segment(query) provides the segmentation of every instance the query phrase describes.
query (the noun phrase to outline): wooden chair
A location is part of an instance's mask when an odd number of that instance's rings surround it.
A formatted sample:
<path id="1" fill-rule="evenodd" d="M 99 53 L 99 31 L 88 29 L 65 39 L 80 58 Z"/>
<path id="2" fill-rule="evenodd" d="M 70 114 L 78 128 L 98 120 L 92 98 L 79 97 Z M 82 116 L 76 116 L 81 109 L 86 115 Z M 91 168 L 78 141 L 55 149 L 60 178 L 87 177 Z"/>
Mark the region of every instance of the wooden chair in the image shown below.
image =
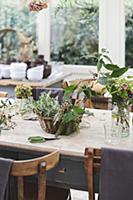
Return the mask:
<path id="1" fill-rule="evenodd" d="M 55 167 L 59 160 L 59 153 L 58 151 L 54 151 L 54 152 L 44 156 L 37 158 L 29 160 L 18 161 L 14 161 L 12 166 L 11 169 L 10 175 L 13 176 L 17 177 L 18 181 L 18 200 L 26 200 L 26 198 L 24 196 L 24 182 L 23 178 L 26 176 L 31 176 L 37 174 L 38 174 L 38 196 L 37 200 L 45 200 L 46 190 L 46 171 L 47 171 Z"/>
<path id="2" fill-rule="evenodd" d="M 98 174 L 100 171 L 101 154 L 101 150 L 100 149 L 86 148 L 85 151 L 85 168 L 87 176 L 88 186 L 88 190 L 89 198 L 87 199 L 91 200 L 95 200 L 95 195 L 94 180 L 94 175 L 97 171 Z"/>
<path id="3" fill-rule="evenodd" d="M 0 91 L 0 97 L 7 97 L 8 93 L 6 92 Z"/>

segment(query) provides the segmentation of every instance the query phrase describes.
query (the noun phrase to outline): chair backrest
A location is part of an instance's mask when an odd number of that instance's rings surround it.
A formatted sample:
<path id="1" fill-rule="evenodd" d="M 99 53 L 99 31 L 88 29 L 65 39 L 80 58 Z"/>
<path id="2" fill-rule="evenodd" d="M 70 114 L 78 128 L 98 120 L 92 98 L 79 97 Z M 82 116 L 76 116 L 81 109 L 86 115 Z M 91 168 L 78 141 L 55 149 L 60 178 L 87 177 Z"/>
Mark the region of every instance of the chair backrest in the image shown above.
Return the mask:
<path id="1" fill-rule="evenodd" d="M 18 200 L 25 200 L 24 193 L 24 184 L 23 177 L 26 176 L 31 176 L 37 174 L 38 174 L 38 199 L 36 200 L 45 200 L 46 190 L 46 171 L 47 171 L 55 167 L 59 160 L 59 151 L 55 151 L 49 154 L 38 158 L 28 160 L 18 161 L 14 161 L 12 166 L 11 169 L 10 175 L 18 178 Z"/>
<path id="2" fill-rule="evenodd" d="M 0 91 L 0 97 L 7 97 L 8 93 L 6 92 Z"/>
<path id="3" fill-rule="evenodd" d="M 87 177 L 88 185 L 88 192 L 89 198 L 87 199 L 91 200 L 95 200 L 95 195 L 94 180 L 94 176 L 95 172 L 99 172 L 100 174 L 101 158 L 101 150 L 99 149 L 90 148 L 86 148 L 85 151 L 85 168 Z"/>

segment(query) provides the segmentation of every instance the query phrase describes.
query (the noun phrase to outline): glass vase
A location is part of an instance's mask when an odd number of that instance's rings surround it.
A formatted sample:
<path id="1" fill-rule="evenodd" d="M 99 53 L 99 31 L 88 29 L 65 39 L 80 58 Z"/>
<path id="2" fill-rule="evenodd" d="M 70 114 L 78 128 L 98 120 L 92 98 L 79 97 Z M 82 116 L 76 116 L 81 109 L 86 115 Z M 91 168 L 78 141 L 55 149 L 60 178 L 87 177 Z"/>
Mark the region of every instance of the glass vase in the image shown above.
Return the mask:
<path id="1" fill-rule="evenodd" d="M 118 129 L 122 130 L 120 132 L 121 137 L 124 138 L 129 136 L 130 130 L 130 115 L 129 108 L 127 107 L 120 106 L 116 104 L 114 106 L 113 104 L 112 117 L 112 126 L 114 129 Z"/>

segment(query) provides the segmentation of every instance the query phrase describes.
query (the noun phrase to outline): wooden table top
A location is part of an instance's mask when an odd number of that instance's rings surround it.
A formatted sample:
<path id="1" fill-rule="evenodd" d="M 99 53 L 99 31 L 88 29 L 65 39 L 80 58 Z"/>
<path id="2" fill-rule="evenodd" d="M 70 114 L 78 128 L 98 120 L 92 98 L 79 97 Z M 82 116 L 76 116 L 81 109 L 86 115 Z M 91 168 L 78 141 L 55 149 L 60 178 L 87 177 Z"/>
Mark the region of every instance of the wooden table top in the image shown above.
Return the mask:
<path id="1" fill-rule="evenodd" d="M 60 151 L 63 155 L 78 156 L 83 156 L 85 147 L 94 147 L 98 148 L 103 147 L 107 147 L 120 148 L 133 150 L 133 134 L 130 134 L 130 137 L 121 140 L 120 144 L 116 145 L 109 145 L 105 143 L 104 130 L 104 124 L 110 123 L 111 119 L 111 111 L 103 110 L 95 110 L 94 109 L 90 110 L 94 113 L 94 116 L 85 116 L 82 124 L 81 125 L 80 131 L 79 133 L 75 133 L 69 136 L 60 136 L 60 140 L 55 140 L 47 141 L 43 143 L 34 144 L 28 142 L 27 138 L 31 136 L 44 136 L 45 132 L 42 130 L 38 121 L 33 121 L 23 120 L 18 117 L 13 119 L 16 121 L 17 125 L 14 129 L 9 131 L 5 130 L 2 130 L 2 134 L 0 136 L 0 146 L 9 147 L 13 147 L 18 148 L 27 149 L 38 151 L 43 151 L 50 152 L 56 149 L 60 150 Z M 133 133 L 132 129 L 131 132 Z"/>
<path id="2" fill-rule="evenodd" d="M 21 81 L 14 80 L 10 79 L 1 79 L 0 82 L 0 86 L 12 86 L 21 85 L 25 84 L 23 85 L 28 85 L 32 87 L 47 87 L 51 85 L 61 81 L 65 79 L 63 78 L 65 78 L 70 74 L 57 73 L 55 74 L 54 74 L 45 79 L 41 80 L 43 81 L 37 82 L 32 82 L 27 80 Z"/>

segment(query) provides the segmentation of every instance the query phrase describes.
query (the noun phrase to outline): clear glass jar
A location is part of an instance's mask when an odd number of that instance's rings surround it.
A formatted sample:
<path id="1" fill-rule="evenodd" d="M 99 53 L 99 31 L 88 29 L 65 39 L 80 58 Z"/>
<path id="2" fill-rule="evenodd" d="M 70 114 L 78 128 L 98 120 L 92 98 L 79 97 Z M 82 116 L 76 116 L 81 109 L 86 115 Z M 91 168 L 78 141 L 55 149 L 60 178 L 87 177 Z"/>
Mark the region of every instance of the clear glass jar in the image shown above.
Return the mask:
<path id="1" fill-rule="evenodd" d="M 128 137 L 130 132 L 130 115 L 129 108 L 126 108 L 116 104 L 113 105 L 112 116 L 112 126 L 114 129 L 118 129 L 118 128 L 122 130 L 120 131 L 121 137 Z"/>

